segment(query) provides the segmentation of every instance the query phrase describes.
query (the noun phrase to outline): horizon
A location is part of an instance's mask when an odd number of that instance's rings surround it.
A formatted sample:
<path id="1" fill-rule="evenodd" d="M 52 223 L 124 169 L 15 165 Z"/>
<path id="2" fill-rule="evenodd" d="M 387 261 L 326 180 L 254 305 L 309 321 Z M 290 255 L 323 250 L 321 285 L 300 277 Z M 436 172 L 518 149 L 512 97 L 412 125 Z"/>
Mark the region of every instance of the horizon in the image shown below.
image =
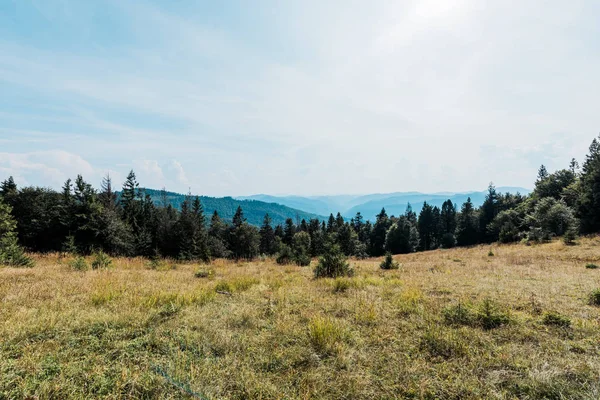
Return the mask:
<path id="1" fill-rule="evenodd" d="M 0 177 L 13 176 L 19 184 L 59 188 L 65 180 L 79 173 L 96 187 L 108 172 L 119 185 L 132 168 L 143 186 L 184 193 L 190 191 L 213 197 L 240 197 L 242 193 L 268 193 L 274 196 L 332 196 L 347 193 L 392 193 L 403 187 L 422 193 L 469 191 L 495 181 L 497 186 L 532 187 L 541 163 L 551 171 L 566 168 L 572 157 L 581 162 L 598 130 L 597 105 L 600 100 L 600 41 L 600 27 L 593 16 L 600 14 L 600 4 L 594 1 L 517 3 L 462 1 L 453 4 L 431 0 L 418 0 L 394 4 L 379 0 L 367 6 L 360 2 L 267 2 L 251 6 L 238 1 L 215 4 L 104 1 L 93 4 L 71 0 L 37 1 L 8 1 L 0 6 Z"/>

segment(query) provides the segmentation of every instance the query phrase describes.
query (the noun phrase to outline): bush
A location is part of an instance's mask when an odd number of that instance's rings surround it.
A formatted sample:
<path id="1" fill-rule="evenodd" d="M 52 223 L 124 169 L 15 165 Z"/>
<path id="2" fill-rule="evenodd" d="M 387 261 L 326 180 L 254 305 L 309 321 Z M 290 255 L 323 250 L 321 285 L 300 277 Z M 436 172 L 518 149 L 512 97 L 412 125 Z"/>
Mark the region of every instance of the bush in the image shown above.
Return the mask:
<path id="1" fill-rule="evenodd" d="M 303 254 L 297 254 L 295 257 L 295 263 L 299 266 L 309 266 L 311 262 L 311 258 L 309 254 L 305 253 L 301 253 Z"/>
<path id="2" fill-rule="evenodd" d="M 441 247 L 445 249 L 447 249 L 452 248 L 456 246 L 456 239 L 454 234 L 450 233 L 446 233 L 442 236 L 441 241 Z"/>
<path id="3" fill-rule="evenodd" d="M 486 330 L 490 330 L 501 326 L 509 322 L 509 318 L 507 314 L 500 310 L 496 304 L 492 300 L 488 299 L 484 299 L 477 314 L 477 322 L 482 328 Z"/>
<path id="4" fill-rule="evenodd" d="M 97 251 L 99 252 L 94 253 L 94 259 L 92 262 L 92 269 L 96 270 L 97 269 L 106 269 L 110 267 L 112 263 L 112 259 L 105 253 L 101 251 Z"/>
<path id="5" fill-rule="evenodd" d="M 76 245 L 74 236 L 70 235 L 65 239 L 65 240 L 62 245 L 62 249 L 64 253 L 73 254 L 78 254 L 78 249 Z"/>
<path id="6" fill-rule="evenodd" d="M 342 277 L 338 278 L 336 278 L 333 282 L 333 292 L 336 293 L 343 293 L 347 291 L 352 285 L 350 279 Z"/>
<path id="7" fill-rule="evenodd" d="M 70 267 L 74 270 L 81 271 L 85 271 L 89 269 L 89 267 L 84 257 L 79 256 L 74 259 L 69 263 Z"/>
<path id="8" fill-rule="evenodd" d="M 294 256 L 290 247 L 282 243 L 280 251 L 276 259 L 276 262 L 281 265 L 287 265 L 292 263 L 294 258 Z"/>
<path id="9" fill-rule="evenodd" d="M 394 262 L 392 254 L 389 252 L 387 252 L 384 261 L 381 262 L 380 267 L 382 269 L 387 270 L 398 269 L 400 265 L 396 262 Z"/>
<path id="10" fill-rule="evenodd" d="M 585 268 L 588 269 L 598 269 L 599 267 L 599 266 L 593 263 L 590 263 L 586 264 Z"/>
<path id="11" fill-rule="evenodd" d="M 473 326 L 476 319 L 474 314 L 469 307 L 468 307 L 460 303 L 456 305 L 448 307 L 443 310 L 443 316 L 446 324 L 458 326 L 462 325 L 469 326 Z"/>
<path id="12" fill-rule="evenodd" d="M 427 331 L 420 340 L 420 350 L 425 351 L 432 357 L 437 357 L 447 359 L 464 356 L 466 353 L 466 348 L 456 335 L 445 335 L 441 332 L 435 331 Z"/>
<path id="13" fill-rule="evenodd" d="M 310 321 L 308 328 L 308 332 L 309 338 L 312 344 L 317 351 L 326 354 L 333 353 L 338 345 L 342 342 L 348 339 L 348 332 L 338 323 L 334 320 L 327 318 L 318 317 Z"/>
<path id="14" fill-rule="evenodd" d="M 14 232 L 8 232 L 0 241 L 0 265 L 5 265 L 11 267 L 25 267 L 29 268 L 34 266 L 33 260 L 25 254 L 23 248 L 19 246 L 17 237 Z"/>
<path id="15" fill-rule="evenodd" d="M 567 328 L 571 326 L 571 320 L 567 317 L 557 313 L 553 312 L 547 312 L 544 316 L 542 321 L 544 325 L 555 326 Z"/>
<path id="16" fill-rule="evenodd" d="M 600 288 L 593 290 L 589 297 L 589 304 L 592 305 L 596 306 L 600 306 Z"/>
<path id="17" fill-rule="evenodd" d="M 315 278 L 327 277 L 334 278 L 344 276 L 354 276 L 354 271 L 348 263 L 345 255 L 340 251 L 339 247 L 334 245 L 328 248 L 323 256 L 319 260 L 319 262 L 314 271 Z"/>
<path id="18" fill-rule="evenodd" d="M 488 257 L 492 257 L 495 256 L 495 255 L 492 249 L 490 249 L 488 253 Z"/>
<path id="19" fill-rule="evenodd" d="M 197 278 L 213 278 L 215 274 L 215 271 L 211 268 L 202 268 L 198 270 L 197 270 L 194 275 Z"/>
<path id="20" fill-rule="evenodd" d="M 470 307 L 460 304 L 444 309 L 443 314 L 445 322 L 449 325 L 461 325 L 475 327 L 479 327 L 488 330 L 496 328 L 508 323 L 510 320 L 508 314 L 503 311 L 490 299 L 484 299 L 477 310 L 474 310 Z"/>

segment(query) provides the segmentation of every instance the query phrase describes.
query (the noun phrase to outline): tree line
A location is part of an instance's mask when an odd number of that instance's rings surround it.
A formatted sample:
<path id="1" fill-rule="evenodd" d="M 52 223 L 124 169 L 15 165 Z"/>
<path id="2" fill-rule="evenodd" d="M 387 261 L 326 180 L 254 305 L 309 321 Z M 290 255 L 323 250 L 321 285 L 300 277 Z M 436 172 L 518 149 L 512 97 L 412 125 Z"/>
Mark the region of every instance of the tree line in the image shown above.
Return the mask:
<path id="1" fill-rule="evenodd" d="M 100 251 L 123 256 L 167 257 L 180 259 L 208 261 L 213 258 L 251 259 L 261 255 L 277 257 L 278 262 L 308 265 L 312 257 L 323 255 L 326 250 L 334 247 L 347 256 L 364 257 L 406 253 L 458 246 L 469 246 L 482 243 L 528 241 L 543 242 L 562 235 L 566 243 L 573 243 L 579 234 L 600 233 L 600 142 L 595 138 L 581 167 L 574 158 L 567 168 L 550 173 L 541 165 L 533 192 L 528 195 L 500 193 L 490 184 L 485 200 L 477 209 L 469 199 L 459 207 L 448 200 L 440 207 L 424 204 L 418 215 L 408 206 L 403 215 L 389 216 L 383 208 L 373 222 L 364 219 L 360 212 L 348 222 L 338 213 L 323 221 L 316 218 L 295 222 L 289 217 L 283 225 L 274 225 L 267 213 L 260 228 L 246 222 L 242 208 L 238 207 L 230 223 L 223 220 L 216 210 L 210 217 L 206 216 L 199 198 L 188 195 L 177 210 L 170 204 L 163 189 L 160 201 L 156 202 L 139 186 L 134 171 L 130 172 L 118 195 L 109 176 L 104 178 L 98 191 L 80 175 L 73 181 L 68 179 L 60 191 L 39 187 L 18 188 L 13 178 L 9 177 L 0 184 L 0 264 L 19 258 L 19 247 L 36 252 L 62 251 L 83 254 Z"/>

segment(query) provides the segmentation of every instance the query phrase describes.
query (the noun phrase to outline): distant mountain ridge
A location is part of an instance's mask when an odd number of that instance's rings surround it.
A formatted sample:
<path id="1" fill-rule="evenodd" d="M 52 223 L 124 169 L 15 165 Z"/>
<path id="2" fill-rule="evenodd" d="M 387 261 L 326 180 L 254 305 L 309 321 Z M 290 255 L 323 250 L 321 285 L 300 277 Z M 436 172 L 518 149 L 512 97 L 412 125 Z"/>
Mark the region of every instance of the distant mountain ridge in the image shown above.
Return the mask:
<path id="1" fill-rule="evenodd" d="M 421 209 L 424 202 L 440 207 L 448 198 L 459 207 L 470 197 L 476 207 L 482 205 L 488 190 L 483 191 L 459 192 L 442 192 L 429 194 L 417 192 L 401 192 L 360 195 L 312 196 L 275 196 L 263 194 L 235 197 L 239 200 L 251 200 L 276 203 L 307 212 L 327 216 L 331 213 L 335 215 L 338 211 L 346 218 L 352 218 L 358 211 L 367 219 L 374 220 L 375 217 L 384 207 L 389 215 L 401 215 L 406 209 L 409 202 L 417 214 Z M 524 195 L 531 193 L 529 189 L 517 187 L 497 187 L 496 192 L 501 193 L 520 193 Z"/>
<path id="2" fill-rule="evenodd" d="M 238 207 L 241 206 L 245 217 L 250 224 L 257 226 L 262 225 L 265 214 L 269 214 L 272 219 L 273 225 L 283 224 L 287 218 L 292 218 L 295 224 L 297 220 L 316 218 L 324 221 L 324 216 L 319 215 L 290 207 L 279 203 L 254 200 L 241 200 L 230 197 L 216 198 L 217 197 L 199 196 L 201 202 L 208 222 L 209 221 L 215 209 L 223 220 L 230 222 Z M 180 210 L 181 205 L 185 199 L 186 195 L 172 192 L 166 192 L 167 203 Z M 143 188 L 144 192 L 149 195 L 155 204 L 162 204 L 161 191 L 153 189 Z"/>

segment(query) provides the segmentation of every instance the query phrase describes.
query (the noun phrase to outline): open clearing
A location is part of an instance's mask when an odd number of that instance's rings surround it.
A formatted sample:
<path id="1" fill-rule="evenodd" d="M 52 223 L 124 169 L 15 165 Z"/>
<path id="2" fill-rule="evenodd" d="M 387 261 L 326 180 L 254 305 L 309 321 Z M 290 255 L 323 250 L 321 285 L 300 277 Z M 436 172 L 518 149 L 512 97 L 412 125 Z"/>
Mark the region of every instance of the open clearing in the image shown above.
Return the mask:
<path id="1" fill-rule="evenodd" d="M 536 246 L 513 245 L 491 246 L 435 251 L 394 257 L 402 266 L 397 270 L 380 270 L 381 259 L 350 260 L 357 273 L 351 278 L 313 280 L 312 267 L 280 266 L 270 260 L 249 262 L 215 261 L 210 265 L 159 263 L 153 270 L 144 259 L 114 259 L 110 270 L 75 271 L 59 255 L 35 256 L 37 266 L 31 269 L 0 268 L 0 399 L 39 398 L 226 398 L 271 399 L 343 398 L 356 399 L 391 398 L 466 398 L 600 399 L 600 308 L 590 304 L 590 293 L 600 286 L 600 269 L 585 268 L 588 263 L 600 263 L 600 239 L 582 239 L 576 247 L 557 242 Z"/>

